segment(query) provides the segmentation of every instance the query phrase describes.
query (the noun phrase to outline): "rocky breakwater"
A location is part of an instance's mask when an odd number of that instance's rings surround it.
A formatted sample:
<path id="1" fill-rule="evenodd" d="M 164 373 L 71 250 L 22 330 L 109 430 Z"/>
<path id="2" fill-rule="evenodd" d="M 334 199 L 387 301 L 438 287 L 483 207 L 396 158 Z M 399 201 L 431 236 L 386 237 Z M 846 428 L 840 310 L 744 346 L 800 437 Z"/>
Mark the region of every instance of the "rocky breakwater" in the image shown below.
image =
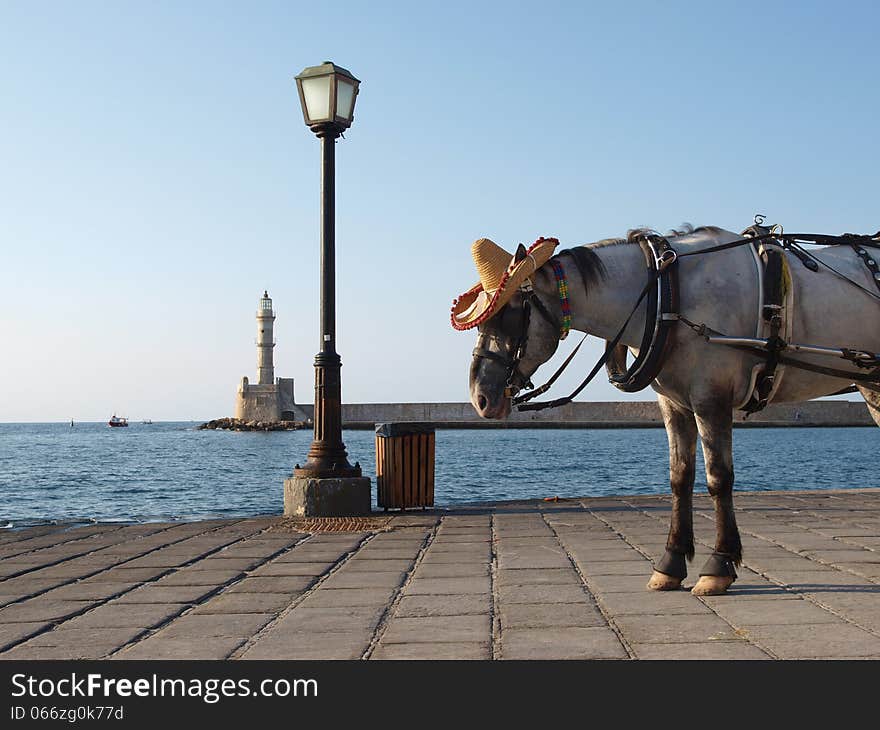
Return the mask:
<path id="1" fill-rule="evenodd" d="M 199 426 L 198 430 L 222 430 L 245 431 L 285 431 L 309 428 L 312 424 L 301 421 L 247 421 L 242 419 L 230 418 L 221 418 L 212 420 Z"/>

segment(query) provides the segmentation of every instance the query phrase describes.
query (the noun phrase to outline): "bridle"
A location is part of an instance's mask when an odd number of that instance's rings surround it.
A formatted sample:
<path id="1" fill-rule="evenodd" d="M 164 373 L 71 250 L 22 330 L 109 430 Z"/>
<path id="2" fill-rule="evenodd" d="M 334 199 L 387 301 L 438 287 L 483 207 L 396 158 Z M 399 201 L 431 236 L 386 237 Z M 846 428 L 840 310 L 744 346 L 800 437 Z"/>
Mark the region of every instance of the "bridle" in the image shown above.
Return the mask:
<path id="1" fill-rule="evenodd" d="M 522 389 L 534 390 L 530 377 L 523 374 L 520 368 L 521 362 L 525 355 L 528 339 L 528 334 L 531 318 L 531 313 L 533 308 L 559 333 L 562 329 L 562 325 L 537 295 L 528 279 L 517 289 L 521 295 L 522 325 L 517 338 L 507 352 L 503 354 L 479 346 L 474 349 L 472 355 L 476 358 L 488 359 L 500 363 L 506 370 L 505 397 L 512 398 Z M 493 335 L 489 337 L 498 337 Z"/>

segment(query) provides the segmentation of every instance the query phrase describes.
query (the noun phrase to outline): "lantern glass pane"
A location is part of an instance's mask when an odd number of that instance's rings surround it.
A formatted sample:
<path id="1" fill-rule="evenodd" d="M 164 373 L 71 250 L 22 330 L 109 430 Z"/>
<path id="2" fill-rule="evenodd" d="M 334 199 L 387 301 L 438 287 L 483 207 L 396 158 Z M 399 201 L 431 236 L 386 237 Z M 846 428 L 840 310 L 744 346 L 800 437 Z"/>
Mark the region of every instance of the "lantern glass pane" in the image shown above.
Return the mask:
<path id="1" fill-rule="evenodd" d="M 343 78 L 339 77 L 337 80 L 337 107 L 336 116 L 343 118 L 348 121 L 352 119 L 355 94 L 355 88 L 354 84 Z"/>
<path id="2" fill-rule="evenodd" d="M 301 79 L 302 91 L 306 106 L 306 112 L 310 123 L 330 120 L 330 109 L 332 76 L 328 75 Z"/>

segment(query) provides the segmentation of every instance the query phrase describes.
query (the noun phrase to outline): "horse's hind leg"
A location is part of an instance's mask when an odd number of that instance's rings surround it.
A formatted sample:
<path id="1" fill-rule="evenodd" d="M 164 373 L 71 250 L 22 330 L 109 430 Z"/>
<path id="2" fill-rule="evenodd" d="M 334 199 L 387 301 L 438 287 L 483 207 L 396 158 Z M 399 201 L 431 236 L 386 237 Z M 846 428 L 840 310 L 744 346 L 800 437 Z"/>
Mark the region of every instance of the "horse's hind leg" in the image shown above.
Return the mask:
<path id="1" fill-rule="evenodd" d="M 880 392 L 866 388 L 862 386 L 857 386 L 858 390 L 864 398 L 868 406 L 870 414 L 877 425 L 880 426 Z"/>
<path id="2" fill-rule="evenodd" d="M 713 498 L 715 510 L 716 540 L 714 551 L 701 570 L 700 578 L 692 590 L 695 595 L 714 595 L 724 593 L 737 577 L 733 565 L 740 565 L 742 554 L 741 542 L 735 518 L 733 502 L 733 488 L 734 478 L 732 444 L 732 405 L 722 399 L 696 409 L 697 426 L 702 441 L 709 493 Z"/>
<path id="3" fill-rule="evenodd" d="M 697 430 L 693 412 L 677 405 L 660 394 L 658 402 L 663 416 L 669 442 L 670 480 L 672 495 L 672 513 L 665 555 L 655 565 L 653 573 L 647 587 L 653 590 L 677 590 L 687 574 L 685 558 L 692 559 L 694 552 L 692 512 L 692 496 L 695 474 Z"/>

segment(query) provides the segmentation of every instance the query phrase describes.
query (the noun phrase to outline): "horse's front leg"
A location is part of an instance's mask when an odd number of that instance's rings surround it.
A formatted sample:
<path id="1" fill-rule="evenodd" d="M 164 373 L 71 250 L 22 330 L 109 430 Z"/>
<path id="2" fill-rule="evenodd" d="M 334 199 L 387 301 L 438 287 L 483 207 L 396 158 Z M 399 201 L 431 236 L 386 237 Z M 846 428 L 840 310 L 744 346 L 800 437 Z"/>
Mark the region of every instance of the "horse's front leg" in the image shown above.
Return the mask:
<path id="1" fill-rule="evenodd" d="M 696 447 L 697 429 L 693 412 L 674 403 L 660 394 L 658 401 L 666 429 L 669 444 L 670 480 L 672 495 L 672 513 L 665 554 L 655 565 L 653 573 L 647 587 L 652 590 L 677 590 L 687 574 L 686 561 L 693 558 L 694 550 L 692 512 L 692 495 L 695 477 Z"/>
<path id="2" fill-rule="evenodd" d="M 694 595 L 715 595 L 724 593 L 737 577 L 733 566 L 741 564 L 742 548 L 734 513 L 733 498 L 734 471 L 733 467 L 732 436 L 733 421 L 731 404 L 722 399 L 696 408 L 697 425 L 702 442 L 708 486 L 708 490 L 714 501 L 716 530 L 715 550 L 701 569 L 700 578 L 692 590 Z"/>

